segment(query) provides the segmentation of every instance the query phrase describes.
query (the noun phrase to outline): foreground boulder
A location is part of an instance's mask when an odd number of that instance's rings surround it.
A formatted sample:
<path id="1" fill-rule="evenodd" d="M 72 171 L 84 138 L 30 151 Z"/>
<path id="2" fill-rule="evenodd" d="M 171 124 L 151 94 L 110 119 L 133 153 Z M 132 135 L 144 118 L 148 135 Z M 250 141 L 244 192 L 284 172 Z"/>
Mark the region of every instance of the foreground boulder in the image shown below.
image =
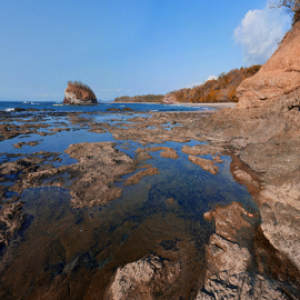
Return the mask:
<path id="1" fill-rule="evenodd" d="M 63 102 L 65 104 L 78 105 L 95 104 L 97 103 L 97 99 L 95 94 L 94 93 L 91 89 L 91 88 L 86 85 L 76 81 L 72 82 L 70 81 L 66 90 L 65 91 L 65 96 Z"/>
<path id="2" fill-rule="evenodd" d="M 263 107 L 286 111 L 295 108 L 299 108 L 300 84 L 300 29 L 300 23 L 299 21 L 294 24 L 291 30 L 287 33 L 278 49 L 257 74 L 243 81 L 237 90 L 237 94 L 240 100 L 237 106 L 238 109 L 259 108 Z"/>

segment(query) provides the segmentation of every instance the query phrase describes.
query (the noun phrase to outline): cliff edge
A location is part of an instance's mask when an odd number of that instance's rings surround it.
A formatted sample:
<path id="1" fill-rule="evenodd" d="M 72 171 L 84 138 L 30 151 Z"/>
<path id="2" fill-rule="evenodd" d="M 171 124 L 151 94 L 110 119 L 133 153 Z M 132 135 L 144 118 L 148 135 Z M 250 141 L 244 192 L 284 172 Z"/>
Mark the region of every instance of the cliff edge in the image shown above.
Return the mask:
<path id="1" fill-rule="evenodd" d="M 75 81 L 73 82 L 69 81 L 67 89 L 65 91 L 65 96 L 63 102 L 64 104 L 77 105 L 96 104 L 97 100 L 96 96 L 89 86 L 86 85 L 80 82 Z"/>
<path id="2" fill-rule="evenodd" d="M 236 107 L 238 109 L 261 108 L 268 108 L 286 111 L 295 108 L 299 108 L 300 90 L 300 23 L 298 20 L 289 32 L 285 36 L 276 52 L 272 56 L 262 67 L 257 74 L 243 81 L 237 89 L 237 95 L 240 100 Z"/>
<path id="3" fill-rule="evenodd" d="M 252 76 L 257 73 L 260 69 L 261 65 L 254 65 L 247 68 L 234 69 L 227 73 L 224 72 L 220 74 L 218 78 L 209 80 L 202 84 L 191 88 L 186 88 L 171 92 L 165 95 L 162 103 L 169 104 L 182 102 L 199 103 L 208 103 L 231 102 L 236 102 L 239 100 L 236 94 L 236 89 L 244 79 L 246 79 Z"/>

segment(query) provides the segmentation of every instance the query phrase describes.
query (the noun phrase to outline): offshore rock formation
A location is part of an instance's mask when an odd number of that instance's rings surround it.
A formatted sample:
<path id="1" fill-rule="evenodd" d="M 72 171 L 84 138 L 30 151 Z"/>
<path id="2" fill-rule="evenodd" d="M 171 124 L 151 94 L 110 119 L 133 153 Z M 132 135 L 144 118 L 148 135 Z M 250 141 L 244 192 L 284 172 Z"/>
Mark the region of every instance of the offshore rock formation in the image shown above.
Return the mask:
<path id="1" fill-rule="evenodd" d="M 69 81 L 67 89 L 65 91 L 65 96 L 63 102 L 64 104 L 77 105 L 95 104 L 97 103 L 97 99 L 95 94 L 94 93 L 91 89 L 91 88 L 86 85 L 79 82 L 74 81 L 74 82 Z"/>
<path id="2" fill-rule="evenodd" d="M 259 108 L 263 107 L 286 111 L 293 108 L 299 108 L 300 98 L 300 23 L 299 21 L 294 24 L 292 29 L 286 34 L 279 48 L 256 75 L 243 81 L 237 90 L 237 94 L 240 99 L 237 108 L 241 109 L 254 108 Z"/>

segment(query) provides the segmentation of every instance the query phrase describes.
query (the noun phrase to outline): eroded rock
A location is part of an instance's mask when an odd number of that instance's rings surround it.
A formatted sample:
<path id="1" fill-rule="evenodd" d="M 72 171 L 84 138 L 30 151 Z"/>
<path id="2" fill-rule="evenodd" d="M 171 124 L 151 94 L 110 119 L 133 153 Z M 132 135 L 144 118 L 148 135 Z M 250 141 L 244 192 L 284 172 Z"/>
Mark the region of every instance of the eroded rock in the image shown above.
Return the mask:
<path id="1" fill-rule="evenodd" d="M 89 104 L 93 104 L 97 103 L 97 99 L 96 96 L 92 90 L 87 85 L 83 84 L 80 82 L 72 82 L 70 81 L 66 90 L 65 91 L 65 96 L 63 102 L 64 104 L 75 105 L 80 105 L 85 104 L 83 105 Z"/>
<path id="2" fill-rule="evenodd" d="M 59 168 L 59 172 L 63 173 L 67 172 L 71 174 L 74 179 L 72 180 L 71 187 L 72 202 L 75 207 L 92 206 L 98 204 L 103 204 L 110 200 L 120 197 L 122 189 L 115 186 L 112 182 L 119 180 L 121 176 L 132 172 L 136 169 L 137 163 L 124 153 L 114 148 L 116 144 L 111 142 L 100 142 L 98 143 L 90 143 L 72 144 L 65 151 L 71 157 L 77 159 L 78 163 L 72 165 Z"/>
<path id="3" fill-rule="evenodd" d="M 136 184 L 144 177 L 147 176 L 151 176 L 156 174 L 160 174 L 160 173 L 157 168 L 148 168 L 148 169 L 140 171 L 127 179 L 124 183 L 125 186 Z"/>
<path id="4" fill-rule="evenodd" d="M 118 268 L 108 291 L 106 299 L 116 300 L 143 299 L 163 299 L 162 294 L 165 292 L 166 286 L 174 283 L 180 274 L 181 268 L 180 263 L 172 263 L 166 260 L 163 260 L 157 256 L 152 255 L 145 258 L 128 264 L 123 267 Z"/>
<path id="5" fill-rule="evenodd" d="M 209 172 L 214 175 L 216 175 L 218 172 L 218 166 L 214 165 L 214 162 L 210 160 L 204 159 L 198 157 L 192 156 L 190 155 L 188 158 L 191 162 L 199 166 L 204 170 Z"/>

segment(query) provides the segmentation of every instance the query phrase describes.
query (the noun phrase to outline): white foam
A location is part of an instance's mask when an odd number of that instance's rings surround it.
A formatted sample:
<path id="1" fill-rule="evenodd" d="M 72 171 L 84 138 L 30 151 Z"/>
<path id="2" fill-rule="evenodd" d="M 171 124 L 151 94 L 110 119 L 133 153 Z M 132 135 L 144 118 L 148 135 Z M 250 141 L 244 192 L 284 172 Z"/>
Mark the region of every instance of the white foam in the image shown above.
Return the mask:
<path id="1" fill-rule="evenodd" d="M 16 110 L 13 108 L 8 108 L 3 111 L 10 112 Z"/>

